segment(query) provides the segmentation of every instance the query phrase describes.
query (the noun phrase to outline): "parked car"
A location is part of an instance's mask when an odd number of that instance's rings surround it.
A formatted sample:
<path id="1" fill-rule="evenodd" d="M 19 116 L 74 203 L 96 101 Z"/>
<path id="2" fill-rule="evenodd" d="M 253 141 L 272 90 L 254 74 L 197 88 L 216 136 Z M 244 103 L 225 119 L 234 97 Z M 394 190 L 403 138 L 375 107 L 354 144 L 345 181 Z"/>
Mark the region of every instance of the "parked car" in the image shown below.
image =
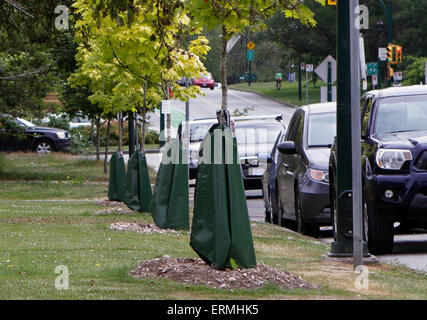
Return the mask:
<path id="1" fill-rule="evenodd" d="M 193 83 L 192 79 L 187 78 L 185 77 L 181 77 L 177 82 L 177 84 L 183 87 L 185 87 L 188 81 L 188 85 L 190 86 L 194 84 Z"/>
<path id="2" fill-rule="evenodd" d="M 276 190 L 278 190 L 278 203 L 280 210 L 279 223 L 284 224 L 285 220 L 292 220 L 296 222 L 297 231 L 304 234 L 313 235 L 317 234 L 321 225 L 330 225 L 331 217 L 329 199 L 329 189 L 328 166 L 331 145 L 336 134 L 336 103 L 321 103 L 301 107 L 296 110 L 289 124 L 284 142 L 278 144 L 279 155 L 277 164 L 276 181 Z"/>
<path id="3" fill-rule="evenodd" d="M 409 227 L 416 227 L 427 228 L 427 86 L 411 86 L 392 88 L 368 92 L 361 98 L 361 127 L 363 202 L 364 236 L 368 244 L 369 252 L 375 254 L 384 254 L 392 251 L 394 244 L 394 226 L 398 222 Z M 330 158 L 331 200 L 333 204 L 332 217 L 336 215 L 336 147 L 334 143 Z M 333 226 L 336 231 L 336 220 L 333 218 Z"/>
<path id="4" fill-rule="evenodd" d="M 266 163 L 266 169 L 263 176 L 262 181 L 263 191 L 263 195 L 265 210 L 265 222 L 271 223 L 278 224 L 279 212 L 278 196 L 276 188 L 276 179 L 277 161 L 279 152 L 277 149 L 278 144 L 285 141 L 286 134 L 286 130 L 284 129 L 280 131 L 280 132 L 270 154 L 260 154 L 258 158 Z"/>
<path id="5" fill-rule="evenodd" d="M 215 82 L 213 78 L 211 73 L 206 73 L 208 74 L 200 74 L 200 77 L 196 79 L 193 79 L 192 84 L 196 86 L 199 86 L 205 88 L 209 88 L 212 90 L 214 90 L 215 84 Z"/>
<path id="6" fill-rule="evenodd" d="M 259 156 L 271 151 L 276 140 L 279 134 L 285 127 L 281 116 L 269 115 L 271 116 L 257 116 L 258 120 L 253 120 L 249 117 L 239 117 L 233 118 L 234 124 L 234 129 L 237 142 L 237 146 L 242 170 L 242 175 L 245 189 L 250 190 L 259 189 L 263 190 L 262 185 L 262 178 L 268 164 Z"/>
<path id="7" fill-rule="evenodd" d="M 34 151 L 41 155 L 44 154 L 48 154 L 54 151 L 66 151 L 70 149 L 71 143 L 71 139 L 68 132 L 64 130 L 54 128 L 40 127 L 22 118 L 14 118 L 5 114 L 1 117 L 7 117 L 17 126 L 8 132 L 4 129 L 0 134 L 0 151 L 24 151 L 29 150 Z"/>

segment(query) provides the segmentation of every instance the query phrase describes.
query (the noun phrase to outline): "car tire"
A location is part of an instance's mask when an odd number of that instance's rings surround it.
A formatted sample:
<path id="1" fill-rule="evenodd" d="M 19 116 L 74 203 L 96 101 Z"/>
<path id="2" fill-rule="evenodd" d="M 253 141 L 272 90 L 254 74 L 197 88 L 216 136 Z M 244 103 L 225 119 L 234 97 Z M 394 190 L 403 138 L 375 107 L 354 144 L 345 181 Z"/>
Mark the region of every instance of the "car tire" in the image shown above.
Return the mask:
<path id="1" fill-rule="evenodd" d="M 40 140 L 35 143 L 34 151 L 39 155 L 47 155 L 51 154 L 54 150 L 53 143 L 47 140 Z"/>
<path id="2" fill-rule="evenodd" d="M 313 236 L 317 236 L 319 232 L 319 226 L 316 224 L 310 223 L 306 223 L 304 220 L 304 216 L 303 214 L 301 198 L 298 186 L 296 186 L 295 191 L 295 204 L 296 226 L 296 231 L 301 234 Z"/>
<path id="3" fill-rule="evenodd" d="M 270 202 L 271 210 L 272 220 L 278 221 L 278 216 L 279 218 L 280 211 L 277 194 L 277 189 L 274 196 L 271 196 L 271 191 L 270 194 Z"/>
<path id="4" fill-rule="evenodd" d="M 388 220 L 386 214 L 380 210 L 374 208 L 370 203 L 366 186 L 363 186 L 363 198 L 364 220 L 364 235 L 368 243 L 368 249 L 370 253 L 378 255 L 381 254 L 386 254 L 392 252 L 394 245 L 394 235 L 393 224 L 392 220 Z M 366 216 L 368 221 L 366 222 Z"/>

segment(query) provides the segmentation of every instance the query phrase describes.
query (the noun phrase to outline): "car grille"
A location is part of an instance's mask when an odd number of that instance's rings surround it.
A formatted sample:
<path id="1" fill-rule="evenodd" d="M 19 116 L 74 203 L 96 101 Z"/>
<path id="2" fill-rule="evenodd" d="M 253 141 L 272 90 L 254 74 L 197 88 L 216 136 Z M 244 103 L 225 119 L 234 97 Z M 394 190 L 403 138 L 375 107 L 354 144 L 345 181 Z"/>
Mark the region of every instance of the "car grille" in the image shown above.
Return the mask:
<path id="1" fill-rule="evenodd" d="M 417 159 L 414 164 L 414 167 L 419 170 L 427 170 L 427 150 L 421 153 Z"/>

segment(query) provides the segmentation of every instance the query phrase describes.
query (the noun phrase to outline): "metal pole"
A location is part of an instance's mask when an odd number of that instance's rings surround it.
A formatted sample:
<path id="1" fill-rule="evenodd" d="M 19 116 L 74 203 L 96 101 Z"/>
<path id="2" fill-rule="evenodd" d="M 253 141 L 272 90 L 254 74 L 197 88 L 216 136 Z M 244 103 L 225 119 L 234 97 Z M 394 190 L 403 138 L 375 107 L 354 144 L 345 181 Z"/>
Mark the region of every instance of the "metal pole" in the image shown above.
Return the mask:
<path id="1" fill-rule="evenodd" d="M 327 91 L 328 89 L 327 96 L 328 102 L 331 102 L 332 100 L 332 65 L 330 61 L 328 63 L 328 76 Z"/>
<path id="2" fill-rule="evenodd" d="M 362 203 L 361 152 L 361 145 L 360 141 L 361 135 L 360 110 L 360 48 L 359 31 L 354 24 L 350 24 L 351 31 L 350 36 L 351 43 L 350 56 L 351 73 L 352 77 L 351 82 L 351 129 L 352 179 L 353 201 L 353 254 L 354 268 L 363 264 L 363 226 Z M 359 7 L 359 0 L 350 0 L 351 21 L 355 21 L 360 16 L 354 12 Z"/>
<path id="3" fill-rule="evenodd" d="M 253 61 L 249 60 L 248 65 L 249 70 L 248 79 L 248 86 L 251 86 L 251 65 L 252 63 L 251 62 Z"/>
<path id="4" fill-rule="evenodd" d="M 308 78 L 307 80 L 308 76 L 307 67 L 305 69 L 305 76 L 306 92 L 306 105 L 308 105 Z"/>
<path id="5" fill-rule="evenodd" d="M 302 83 L 301 79 L 302 75 L 301 68 L 302 58 L 300 54 L 299 56 L 298 73 L 298 97 L 300 102 L 302 99 Z"/>
<path id="6" fill-rule="evenodd" d="M 336 240 L 331 245 L 331 251 L 330 256 L 337 257 L 353 257 L 352 224 L 352 175 L 350 174 L 352 171 L 351 145 L 352 141 L 351 136 L 351 107 L 350 102 L 351 92 L 351 88 L 350 33 L 350 25 L 355 24 L 351 18 L 353 15 L 349 12 L 352 8 L 349 1 L 338 1 L 337 4 L 337 96 L 337 131 L 336 142 L 337 146 L 336 183 L 335 187 L 336 193 Z"/>

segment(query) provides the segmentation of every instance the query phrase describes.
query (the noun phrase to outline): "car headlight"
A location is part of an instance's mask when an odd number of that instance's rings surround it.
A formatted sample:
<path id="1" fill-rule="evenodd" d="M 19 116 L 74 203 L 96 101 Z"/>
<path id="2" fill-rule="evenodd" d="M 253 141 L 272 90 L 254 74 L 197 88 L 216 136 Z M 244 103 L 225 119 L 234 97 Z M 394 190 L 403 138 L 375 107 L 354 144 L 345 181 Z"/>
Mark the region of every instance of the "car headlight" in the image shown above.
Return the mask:
<path id="1" fill-rule="evenodd" d="M 376 162 L 379 167 L 383 169 L 400 170 L 405 162 L 412 159 L 412 154 L 410 150 L 388 149 L 379 149 L 376 154 Z"/>
<path id="2" fill-rule="evenodd" d="M 324 182 L 329 183 L 329 175 L 328 171 L 319 170 L 310 168 L 309 171 L 310 176 L 313 180 L 320 181 Z"/>
<path id="3" fill-rule="evenodd" d="M 64 139 L 66 137 L 65 132 L 61 131 L 59 132 L 56 133 L 56 134 L 59 139 Z"/>

